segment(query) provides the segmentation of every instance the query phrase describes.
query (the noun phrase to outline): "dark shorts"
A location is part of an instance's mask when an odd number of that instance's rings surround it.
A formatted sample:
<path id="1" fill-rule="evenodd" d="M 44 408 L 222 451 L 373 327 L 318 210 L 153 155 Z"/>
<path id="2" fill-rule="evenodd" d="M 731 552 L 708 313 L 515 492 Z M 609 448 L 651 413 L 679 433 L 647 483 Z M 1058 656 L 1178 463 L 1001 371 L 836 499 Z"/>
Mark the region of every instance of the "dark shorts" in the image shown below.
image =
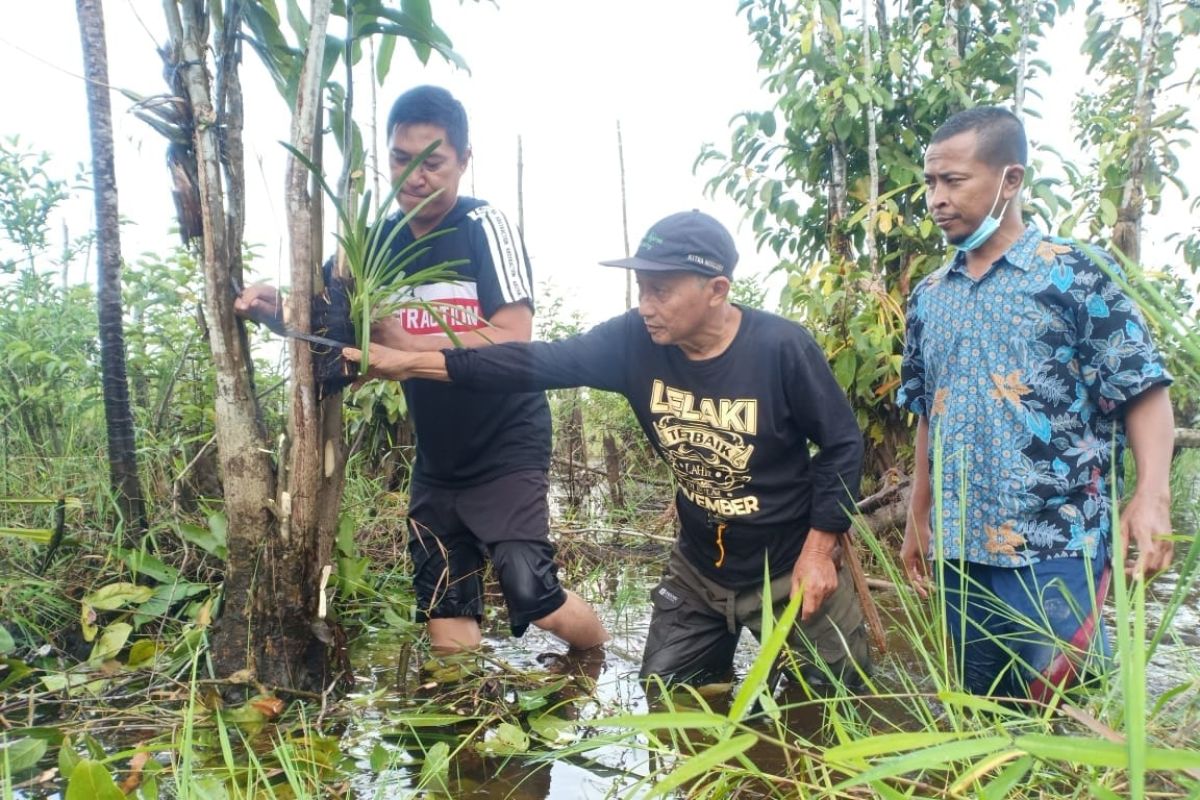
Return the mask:
<path id="1" fill-rule="evenodd" d="M 653 612 L 641 667 L 641 678 L 657 675 L 667 683 L 725 680 L 730 673 L 741 629 L 746 626 L 761 641 L 762 588 L 735 590 L 724 587 L 699 573 L 680 552 L 677 544 L 670 556 L 665 575 L 651 593 Z M 847 565 L 839 569 L 838 586 L 810 621 L 796 623 L 788 642 L 810 681 L 830 676 L 851 681 L 871 666 L 862 610 Z M 772 608 L 778 613 L 788 602 L 791 586 L 790 572 L 771 581 Z"/>
<path id="2" fill-rule="evenodd" d="M 543 470 L 526 470 L 512 473 L 480 485 L 459 489 L 449 489 L 413 483 L 408 517 L 409 549 L 413 564 L 418 619 L 472 617 L 481 622 L 483 613 L 483 571 L 489 558 L 506 601 L 513 635 L 521 636 L 529 624 L 559 609 L 567 598 L 558 580 L 554 549 L 549 541 L 548 476 Z"/>
<path id="3" fill-rule="evenodd" d="M 1107 557 L 1102 552 L 1094 558 L 1068 557 L 1053 559 L 1029 567 L 1009 568 L 967 563 L 945 562 L 947 626 L 956 646 L 956 665 L 967 689 L 977 694 L 1050 700 L 1055 687 L 1071 687 L 1083 674 L 1104 672 L 1108 667 L 1111 653 L 1099 617 L 1111 572 Z"/>

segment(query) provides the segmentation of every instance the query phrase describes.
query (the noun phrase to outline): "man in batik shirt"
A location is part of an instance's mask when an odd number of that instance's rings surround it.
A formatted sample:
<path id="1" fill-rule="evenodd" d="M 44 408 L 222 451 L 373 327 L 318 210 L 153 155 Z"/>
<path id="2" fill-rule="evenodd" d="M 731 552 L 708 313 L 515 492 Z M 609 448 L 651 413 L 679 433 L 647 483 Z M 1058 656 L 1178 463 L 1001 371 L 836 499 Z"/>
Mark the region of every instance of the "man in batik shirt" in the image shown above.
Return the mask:
<path id="1" fill-rule="evenodd" d="M 1173 439 L 1173 417 L 1166 386 L 1171 382 L 1137 307 L 1119 287 L 1120 271 L 1110 257 L 1081 244 L 1044 235 L 1021 220 L 1020 197 L 1028 146 L 1020 120 L 1001 108 L 975 108 L 953 116 L 935 134 L 925 156 L 926 203 L 955 252 L 951 261 L 921 282 L 910 297 L 899 403 L 918 416 L 913 499 L 901 555 L 906 572 L 923 597 L 928 596 L 930 557 L 944 593 L 957 664 L 967 688 L 976 693 L 1045 699 L 1087 670 L 1105 666 L 1108 652 L 1097 614 L 1108 585 L 1111 561 L 1124 564 L 1131 539 L 1139 552 L 1129 574 L 1149 574 L 1167 567 L 1171 559 L 1168 476 Z M 1119 536 L 1112 529 L 1111 496 L 1121 494 L 1122 455 L 1128 441 L 1137 469 L 1137 489 L 1122 511 Z M 931 462 L 942 466 L 931 478 Z"/>

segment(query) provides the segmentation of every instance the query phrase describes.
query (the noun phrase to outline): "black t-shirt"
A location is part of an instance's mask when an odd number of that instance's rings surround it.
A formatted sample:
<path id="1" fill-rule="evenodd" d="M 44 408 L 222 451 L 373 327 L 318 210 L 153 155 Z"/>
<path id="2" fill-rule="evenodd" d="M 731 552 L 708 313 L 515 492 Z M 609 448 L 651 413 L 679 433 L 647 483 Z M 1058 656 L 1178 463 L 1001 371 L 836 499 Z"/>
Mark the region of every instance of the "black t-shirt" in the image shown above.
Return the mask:
<path id="1" fill-rule="evenodd" d="M 514 343 L 467 351 L 445 351 L 448 372 L 455 385 L 478 390 L 519 391 L 585 385 L 625 395 L 651 443 L 672 468 L 677 484 L 676 503 L 681 521 L 681 552 L 701 571 L 726 587 L 743 588 L 762 584 L 764 556 L 774 577 L 791 571 L 809 527 L 835 532 L 849 529 L 847 512 L 858 495 L 863 450 L 862 437 L 847 399 L 831 373 L 822 350 L 803 327 L 779 316 L 744 308 L 738 332 L 725 352 L 710 360 L 690 361 L 678 347 L 654 345 L 635 309 L 574 338 L 552 343 Z M 810 443 L 820 449 L 810 456 Z"/>
<path id="2" fill-rule="evenodd" d="M 551 425 L 548 405 L 542 392 L 486 396 L 452 384 L 414 379 L 403 382 L 406 400 L 414 422 L 417 449 L 413 481 L 442 487 L 471 486 L 519 469 L 548 469 L 551 444 Z M 466 260 L 452 269 L 460 280 L 420 285 L 413 294 L 434 307 L 453 330 L 461 332 L 485 327 L 485 321 L 506 304 L 523 303 L 533 307 L 531 270 L 520 233 L 499 210 L 477 199 L 462 196 L 433 232 L 446 231 L 428 240 L 428 249 L 405 266 L 406 275 L 449 261 Z M 399 312 L 406 331 L 416 335 L 444 335 L 444 330 L 424 308 L 413 306 Z M 390 246 L 397 251 L 414 242 L 411 230 L 406 227 L 395 236 Z M 387 218 L 382 236 L 386 238 L 401 216 L 397 214 Z"/>

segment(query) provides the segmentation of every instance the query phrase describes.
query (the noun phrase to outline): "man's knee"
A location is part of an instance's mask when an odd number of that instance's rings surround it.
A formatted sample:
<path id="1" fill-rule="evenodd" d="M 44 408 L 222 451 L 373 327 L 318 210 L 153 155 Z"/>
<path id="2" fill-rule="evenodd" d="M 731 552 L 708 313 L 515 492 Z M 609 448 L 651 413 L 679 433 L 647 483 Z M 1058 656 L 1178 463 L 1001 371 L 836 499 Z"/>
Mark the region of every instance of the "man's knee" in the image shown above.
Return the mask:
<path id="1" fill-rule="evenodd" d="M 500 542 L 490 547 L 493 566 L 508 608 L 510 625 L 514 635 L 521 636 L 531 623 L 549 616 L 563 606 L 568 597 L 558 580 L 553 548 L 548 542 L 530 541 Z"/>

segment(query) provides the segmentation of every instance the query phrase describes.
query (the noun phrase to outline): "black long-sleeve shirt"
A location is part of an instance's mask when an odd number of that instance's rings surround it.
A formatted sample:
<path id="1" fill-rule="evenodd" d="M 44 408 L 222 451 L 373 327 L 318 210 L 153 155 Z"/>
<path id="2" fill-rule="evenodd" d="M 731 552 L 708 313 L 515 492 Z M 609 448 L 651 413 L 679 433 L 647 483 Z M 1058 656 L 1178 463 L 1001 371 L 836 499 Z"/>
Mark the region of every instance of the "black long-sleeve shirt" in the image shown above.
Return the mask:
<path id="1" fill-rule="evenodd" d="M 774 577 L 792 570 L 809 527 L 840 533 L 850 526 L 846 512 L 858 493 L 862 461 L 862 436 L 844 393 L 835 381 L 821 349 L 802 326 L 778 316 L 743 308 L 739 331 L 725 352 L 709 360 L 689 360 L 678 347 L 654 344 L 636 310 L 604 322 L 587 333 L 557 342 L 509 343 L 486 348 L 444 351 L 450 380 L 464 388 L 506 392 L 585 386 L 624 394 L 653 446 L 672 468 L 677 482 L 676 503 L 681 524 L 680 549 L 693 565 L 725 587 L 742 588 L 762 583 L 764 556 Z"/>

